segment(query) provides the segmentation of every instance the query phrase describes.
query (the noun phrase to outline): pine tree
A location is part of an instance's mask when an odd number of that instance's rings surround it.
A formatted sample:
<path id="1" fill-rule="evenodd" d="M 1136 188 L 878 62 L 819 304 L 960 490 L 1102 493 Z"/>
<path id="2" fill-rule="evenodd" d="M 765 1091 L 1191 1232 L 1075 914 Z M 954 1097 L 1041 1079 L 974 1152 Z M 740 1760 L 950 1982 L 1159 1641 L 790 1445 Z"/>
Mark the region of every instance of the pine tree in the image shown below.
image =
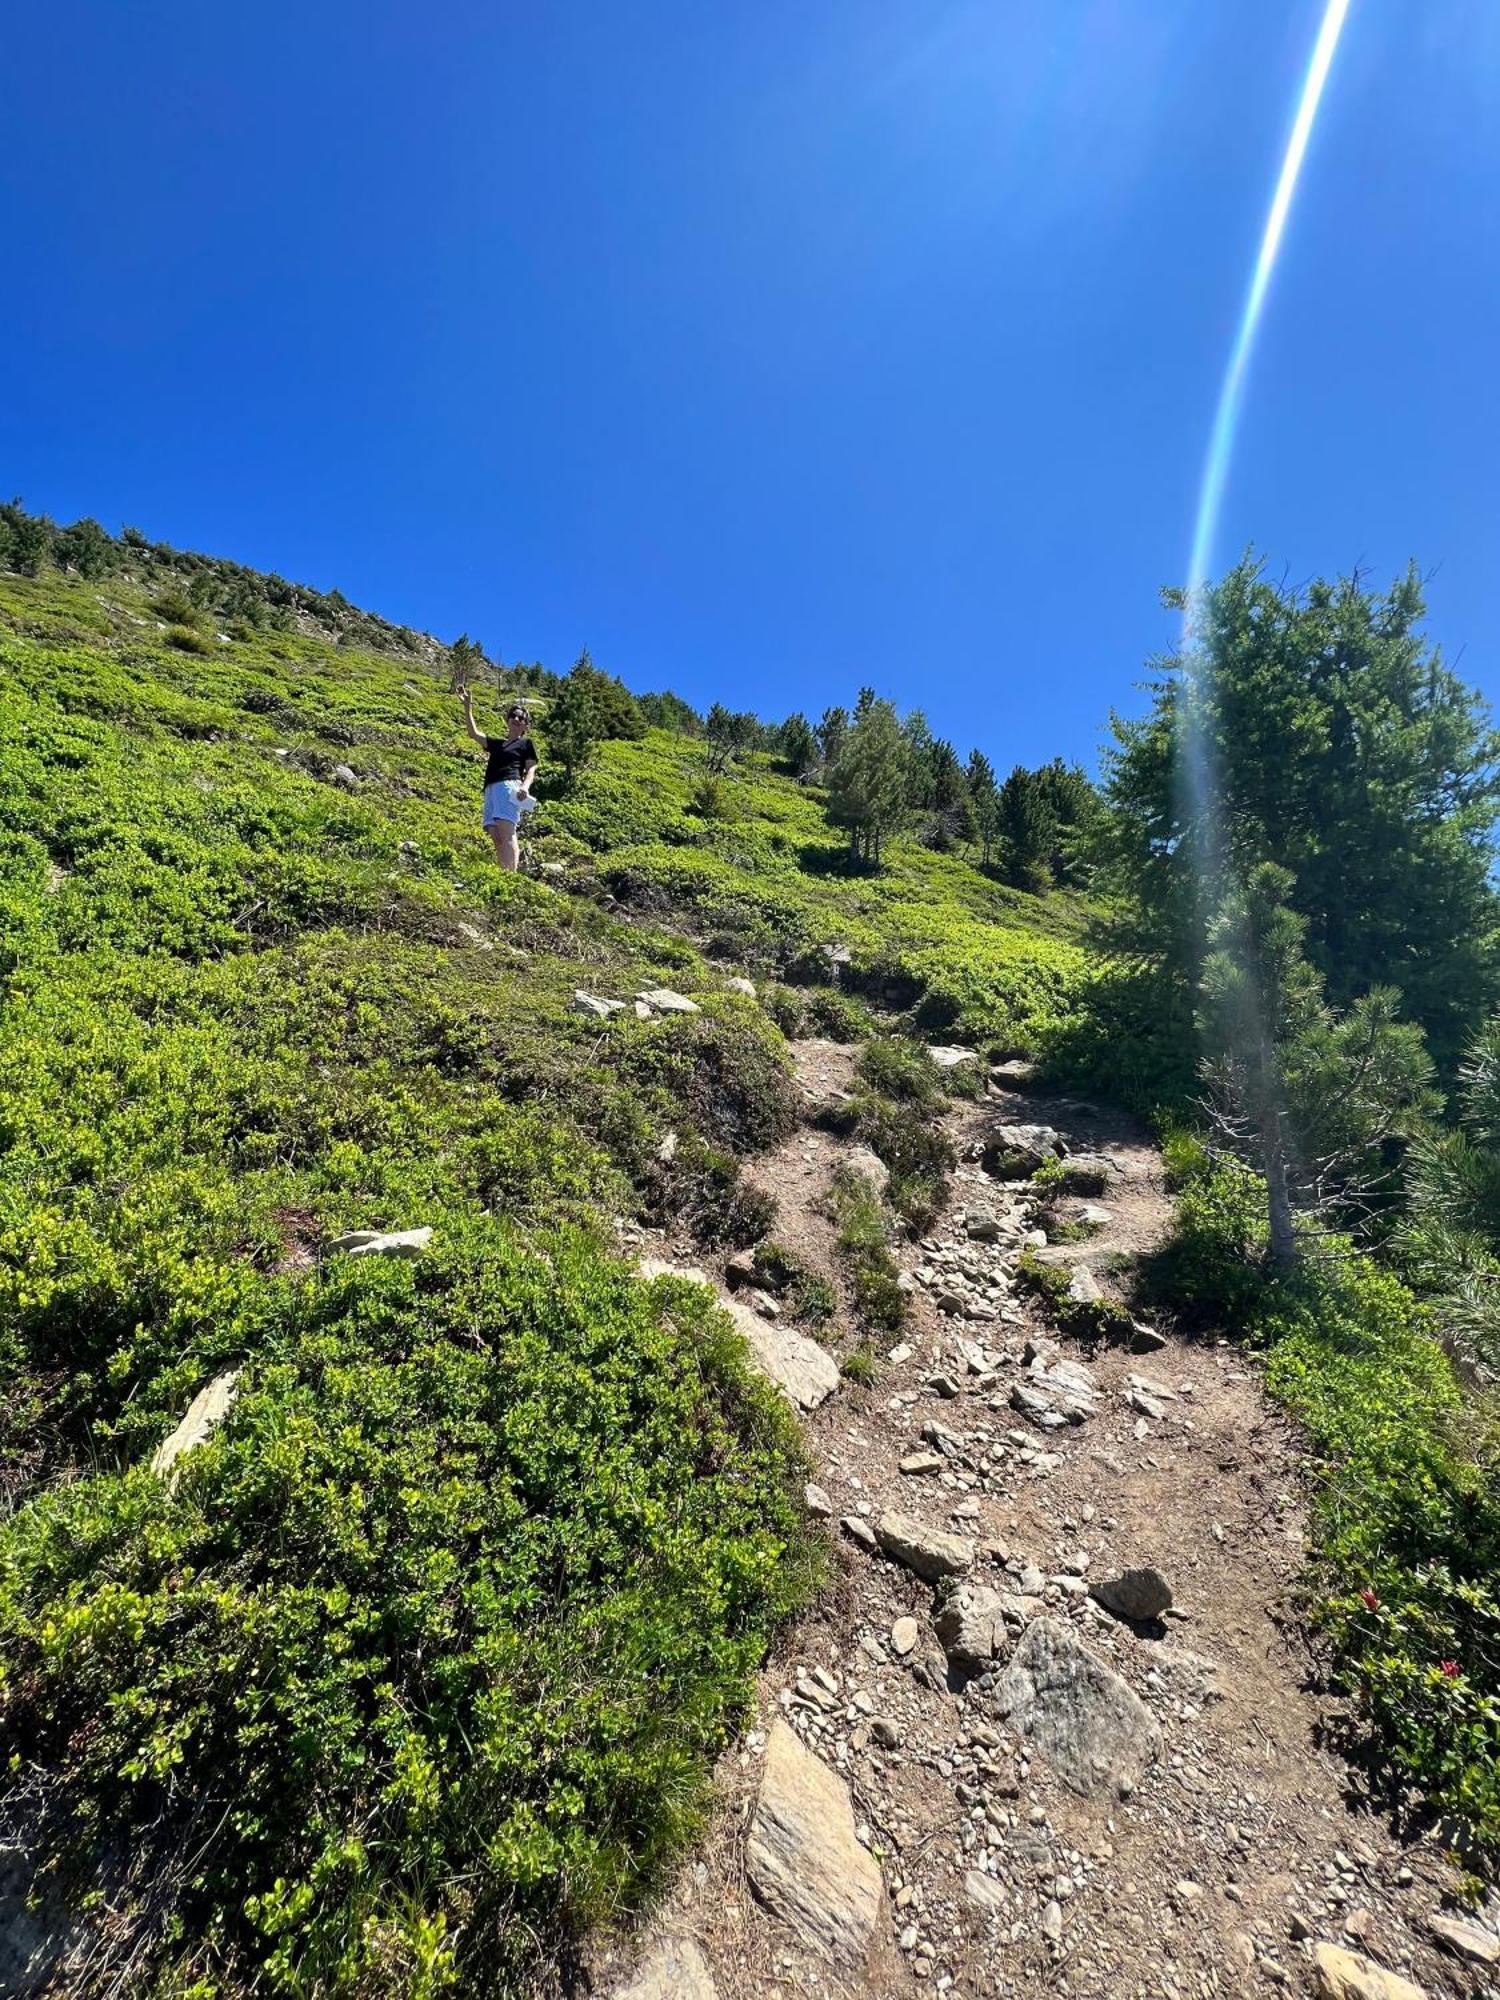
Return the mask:
<path id="1" fill-rule="evenodd" d="M 793 775 L 800 778 L 815 766 L 818 756 L 817 738 L 806 716 L 798 712 L 787 718 L 778 731 L 778 747 Z"/>
<path id="2" fill-rule="evenodd" d="M 1420 1027 L 1399 1021 L 1397 996 L 1386 989 L 1367 994 L 1339 1017 L 1325 1002 L 1321 977 L 1305 956 L 1306 921 L 1288 905 L 1294 884 L 1288 871 L 1263 862 L 1224 894 L 1211 922 L 1199 1013 L 1209 1110 L 1218 1140 L 1265 1178 L 1270 1259 L 1284 1271 L 1297 1260 L 1296 1211 L 1347 1218 L 1391 1183 L 1390 1144 L 1422 1130 L 1437 1106 Z"/>
<path id="3" fill-rule="evenodd" d="M 879 861 L 884 839 L 902 823 L 910 809 L 909 793 L 908 744 L 892 704 L 872 698 L 858 714 L 829 777 L 830 809 L 835 822 L 849 828 L 853 857 L 873 864 Z"/>
<path id="4" fill-rule="evenodd" d="M 850 720 L 847 710 L 840 706 L 826 707 L 817 729 L 818 743 L 825 771 L 832 768 L 841 753 L 850 727 Z"/>
<path id="5" fill-rule="evenodd" d="M 562 679 L 547 711 L 545 732 L 548 752 L 564 772 L 565 784 L 570 790 L 591 760 L 603 733 L 597 702 L 597 691 L 590 677 L 573 672 Z"/>
<path id="6" fill-rule="evenodd" d="M 1155 956 L 1181 996 L 1193 993 L 1205 948 L 1204 926 L 1221 870 L 1243 879 L 1263 859 L 1291 869 L 1293 906 L 1307 922 L 1307 950 L 1337 1007 L 1378 986 L 1396 986 L 1446 1076 L 1500 1001 L 1500 899 L 1493 872 L 1500 803 L 1500 744 L 1479 696 L 1452 674 L 1422 635 L 1423 598 L 1413 571 L 1379 594 L 1355 576 L 1294 591 L 1275 585 L 1247 558 L 1195 604 L 1193 648 L 1160 662 L 1148 715 L 1117 722 L 1097 840 L 1103 887 L 1122 916 L 1116 943 Z"/>
<path id="7" fill-rule="evenodd" d="M 1036 894 L 1045 894 L 1052 885 L 1051 858 L 1056 839 L 1056 827 L 1042 791 L 1031 773 L 1018 764 L 999 789 L 997 808 L 997 833 L 1005 879 L 1015 886 Z"/>

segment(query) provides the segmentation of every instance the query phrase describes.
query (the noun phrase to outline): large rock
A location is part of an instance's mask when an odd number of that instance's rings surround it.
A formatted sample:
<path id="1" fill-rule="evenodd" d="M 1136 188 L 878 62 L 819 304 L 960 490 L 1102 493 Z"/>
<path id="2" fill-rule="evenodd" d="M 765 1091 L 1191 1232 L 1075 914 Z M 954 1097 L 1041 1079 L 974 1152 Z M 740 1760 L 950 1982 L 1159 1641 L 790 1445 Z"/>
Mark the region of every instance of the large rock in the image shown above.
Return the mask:
<path id="1" fill-rule="evenodd" d="M 1070 1787 L 1084 1796 L 1131 1792 L 1160 1749 L 1160 1731 L 1150 1711 L 1122 1678 L 1089 1652 L 1066 1623 L 1045 1616 L 1029 1625 L 995 1690 L 996 1710 L 1042 1754 Z"/>
<path id="2" fill-rule="evenodd" d="M 691 1015 L 701 1011 L 697 1003 L 670 988 L 660 987 L 640 990 L 637 996 L 646 1006 L 658 1012 Z"/>
<path id="3" fill-rule="evenodd" d="M 352 1257 L 375 1256 L 393 1256 L 410 1259 L 420 1257 L 430 1242 L 433 1232 L 432 1226 L 423 1226 L 404 1231 L 386 1232 L 362 1230 L 348 1232 L 329 1241 L 326 1247 L 330 1252 L 346 1254 Z"/>
<path id="4" fill-rule="evenodd" d="M 1425 1990 L 1402 1977 L 1386 1970 L 1365 1957 L 1329 1943 L 1317 1943 L 1313 1949 L 1313 1987 L 1320 2000 L 1427 2000 Z"/>
<path id="5" fill-rule="evenodd" d="M 1157 1619 L 1173 1605 L 1173 1595 L 1170 1585 L 1157 1569 L 1146 1566 L 1127 1570 L 1113 1577 L 1096 1580 L 1091 1587 L 1091 1594 L 1105 1609 L 1130 1622 L 1145 1623 Z"/>
<path id="6" fill-rule="evenodd" d="M 882 1882 L 878 1865 L 856 1838 L 851 1804 L 846 1785 L 803 1744 L 787 1724 L 778 1719 L 769 1732 L 764 1772 L 746 1852 L 747 1875 L 758 1897 L 812 1948 L 829 1960 L 852 1966 L 863 1960 L 882 1906 Z"/>
<path id="7" fill-rule="evenodd" d="M 985 1143 L 981 1158 L 987 1171 L 1001 1179 L 1018 1180 L 1029 1177 L 1048 1161 L 1062 1156 L 1066 1148 L 1060 1134 L 1053 1127 L 1036 1124 L 1005 1124 L 996 1127 Z"/>
<path id="8" fill-rule="evenodd" d="M 593 994 L 578 988 L 573 995 L 571 1006 L 573 1012 L 597 1019 L 606 1019 L 625 1009 L 626 1002 Z"/>
<path id="9" fill-rule="evenodd" d="M 746 976 L 730 976 L 725 982 L 727 990 L 754 999 L 757 995 L 757 990 L 753 981 Z"/>
<path id="10" fill-rule="evenodd" d="M 612 2000 L 717 2000 L 717 1991 L 707 1964 L 698 1946 L 692 1940 L 663 1938 L 647 1953 L 634 1977 L 626 1985 L 615 1990 Z"/>
<path id="11" fill-rule="evenodd" d="M 1492 1964 L 1500 1959 L 1500 1937 L 1476 1923 L 1449 1912 L 1437 1912 L 1428 1919 L 1429 1929 L 1436 1942 L 1456 1955 L 1476 1964 Z"/>
<path id="12" fill-rule="evenodd" d="M 990 1663 L 1001 1649 L 1005 1638 L 1005 1594 L 986 1587 L 963 1584 L 950 1592 L 936 1614 L 934 1627 L 949 1659 L 963 1666 L 981 1666 Z"/>
<path id="13" fill-rule="evenodd" d="M 747 1342 L 754 1364 L 802 1411 L 816 1410 L 839 1385 L 838 1365 L 829 1353 L 812 1340 L 790 1328 L 770 1324 L 736 1297 L 720 1297 L 718 1302 Z M 642 1279 L 672 1278 L 711 1285 L 707 1274 L 695 1267 L 678 1266 L 650 1256 L 638 1261 L 637 1270 Z"/>
<path id="14" fill-rule="evenodd" d="M 1114 1173 L 1109 1161 L 1098 1155 L 1072 1155 L 1067 1160 L 1056 1185 L 1060 1192 L 1078 1197 L 1095 1198 L 1105 1195 Z"/>
<path id="15" fill-rule="evenodd" d="M 819 1407 L 838 1387 L 839 1371 L 835 1358 L 815 1341 L 789 1327 L 767 1322 L 738 1298 L 720 1300 L 744 1338 L 758 1367 L 798 1409 L 809 1412 Z"/>
<path id="16" fill-rule="evenodd" d="M 885 1511 L 876 1522 L 876 1537 L 883 1552 L 925 1580 L 934 1583 L 945 1577 L 964 1574 L 974 1561 L 974 1543 L 969 1539 L 934 1527 L 896 1511 Z"/>
<path id="17" fill-rule="evenodd" d="M 854 1146 L 845 1151 L 841 1163 L 846 1170 L 865 1180 L 870 1185 L 877 1196 L 884 1195 L 889 1185 L 890 1173 L 885 1163 L 871 1148 L 864 1146 Z"/>
<path id="18" fill-rule="evenodd" d="M 1004 1885 L 994 1877 L 977 1869 L 969 1869 L 964 1876 L 964 1893 L 969 1903 L 977 1909 L 987 1915 L 997 1915 L 1006 1908 L 1007 1897 Z"/>
<path id="19" fill-rule="evenodd" d="M 976 1053 L 971 1049 L 958 1046 L 933 1045 L 929 1047 L 929 1056 L 934 1065 L 945 1072 L 977 1061 Z"/>
<path id="20" fill-rule="evenodd" d="M 227 1416 L 235 1398 L 239 1370 L 233 1370 L 219 1375 L 198 1392 L 178 1426 L 157 1448 L 151 1460 L 151 1470 L 161 1476 L 170 1476 L 168 1484 L 175 1486 L 180 1473 L 175 1469 L 183 1456 L 205 1441 Z"/>

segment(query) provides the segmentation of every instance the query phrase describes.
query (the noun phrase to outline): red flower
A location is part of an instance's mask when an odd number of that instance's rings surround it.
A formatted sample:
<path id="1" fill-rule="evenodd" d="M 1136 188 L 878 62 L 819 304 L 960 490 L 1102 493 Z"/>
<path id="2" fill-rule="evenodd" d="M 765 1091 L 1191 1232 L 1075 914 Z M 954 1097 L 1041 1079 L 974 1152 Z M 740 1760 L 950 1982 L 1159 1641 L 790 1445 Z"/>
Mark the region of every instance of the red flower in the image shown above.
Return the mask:
<path id="1" fill-rule="evenodd" d="M 1460 1671 L 1459 1663 L 1453 1659 L 1445 1659 L 1440 1662 L 1440 1670 L 1443 1675 L 1450 1680 L 1458 1678 Z"/>
<path id="2" fill-rule="evenodd" d="M 1367 1586 L 1360 1590 L 1359 1595 L 1366 1608 L 1372 1612 L 1378 1610 L 1380 1602 L 1377 1595 L 1373 1589 Z"/>

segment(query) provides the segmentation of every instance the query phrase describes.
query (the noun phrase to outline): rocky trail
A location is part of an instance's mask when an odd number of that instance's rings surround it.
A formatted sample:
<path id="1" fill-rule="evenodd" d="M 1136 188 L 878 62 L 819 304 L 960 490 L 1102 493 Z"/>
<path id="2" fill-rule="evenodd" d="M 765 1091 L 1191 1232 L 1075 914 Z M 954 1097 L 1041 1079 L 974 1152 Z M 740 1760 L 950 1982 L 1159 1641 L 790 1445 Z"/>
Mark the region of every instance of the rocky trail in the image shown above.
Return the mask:
<path id="1" fill-rule="evenodd" d="M 1158 1155 L 1129 1124 L 1088 1106 L 1030 1094 L 1023 1072 L 999 1072 L 981 1101 L 955 1101 L 948 1115 L 961 1158 L 947 1210 L 923 1238 L 898 1250 L 912 1315 L 869 1389 L 841 1378 L 830 1349 L 720 1286 L 764 1365 L 801 1408 L 816 1467 L 807 1502 L 836 1538 L 829 1589 L 762 1672 L 757 1723 L 722 1761 L 708 1834 L 642 1932 L 600 1948 L 591 1989 L 627 2000 L 741 2000 L 759 1994 L 1181 1996 L 1313 1993 L 1356 2000 L 1491 1994 L 1500 1938 L 1453 1909 L 1456 1882 L 1433 1838 L 1400 1834 L 1328 1746 L 1339 1705 L 1322 1691 L 1289 1596 L 1304 1564 L 1305 1499 L 1295 1442 L 1242 1349 L 1139 1325 L 1115 1343 L 1063 1336 L 1014 1278 L 1025 1247 L 1065 1267 L 1075 1300 L 1120 1296 L 1131 1261 L 1162 1239 L 1170 1214 Z M 851 1148 L 811 1121 L 849 1082 L 855 1050 L 809 1041 L 795 1049 L 810 1120 L 754 1173 L 780 1200 L 776 1237 L 817 1270 L 836 1269 L 826 1187 Z M 1072 1188 L 1047 1210 L 1024 1178 L 1027 1151 L 1065 1156 Z M 673 1264 L 673 1245 L 641 1243 L 647 1270 Z"/>

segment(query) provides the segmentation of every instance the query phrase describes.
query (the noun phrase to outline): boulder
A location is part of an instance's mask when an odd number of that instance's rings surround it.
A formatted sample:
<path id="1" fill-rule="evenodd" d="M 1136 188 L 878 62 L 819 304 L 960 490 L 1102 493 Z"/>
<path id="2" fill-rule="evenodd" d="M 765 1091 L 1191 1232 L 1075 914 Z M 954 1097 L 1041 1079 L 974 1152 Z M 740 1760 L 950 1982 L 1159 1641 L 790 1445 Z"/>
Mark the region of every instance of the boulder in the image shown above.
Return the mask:
<path id="1" fill-rule="evenodd" d="M 804 1503 L 809 1514 L 818 1519 L 826 1519 L 831 1517 L 834 1511 L 832 1500 L 825 1490 L 815 1482 L 806 1482 L 804 1490 Z"/>
<path id="2" fill-rule="evenodd" d="M 1386 1970 L 1365 1957 L 1329 1943 L 1317 1943 L 1313 1949 L 1313 1989 L 1319 2000 L 1428 2000 L 1425 1990 L 1402 1977 Z"/>
<path id="3" fill-rule="evenodd" d="M 352 1257 L 375 1256 L 391 1256 L 410 1259 L 418 1258 L 427 1248 L 433 1233 L 430 1225 L 394 1232 L 362 1231 L 348 1232 L 332 1240 L 325 1246 L 329 1252 L 345 1254 Z"/>
<path id="4" fill-rule="evenodd" d="M 975 1062 L 977 1058 L 976 1053 L 971 1049 L 956 1046 L 936 1046 L 930 1046 L 928 1052 L 931 1060 L 940 1070 L 947 1071 Z"/>
<path id="5" fill-rule="evenodd" d="M 889 1510 L 881 1514 L 874 1527 L 878 1543 L 885 1554 L 928 1582 L 936 1582 L 945 1577 L 961 1575 L 971 1568 L 974 1558 L 974 1544 L 970 1539 L 941 1530 L 899 1512 Z"/>
<path id="6" fill-rule="evenodd" d="M 995 1690 L 996 1711 L 1050 1763 L 1063 1781 L 1082 1796 L 1128 1795 L 1161 1749 L 1160 1731 L 1150 1711 L 1127 1683 L 1081 1644 L 1071 1627 L 1056 1618 L 1042 1617 L 1029 1624 Z"/>
<path id="7" fill-rule="evenodd" d="M 1114 1171 L 1109 1162 L 1100 1155 L 1071 1155 L 1065 1163 L 1056 1185 L 1062 1193 L 1079 1197 L 1096 1198 L 1105 1195 Z"/>
<path id="8" fill-rule="evenodd" d="M 835 1963 L 857 1967 L 865 1957 L 883 1904 L 882 1880 L 878 1864 L 856 1838 L 853 1812 L 846 1785 L 779 1719 L 771 1725 L 759 1795 L 747 1842 L 746 1865 L 749 1882 L 760 1900 L 818 1954 Z"/>
<path id="9" fill-rule="evenodd" d="M 962 1584 L 947 1595 L 934 1620 L 936 1633 L 949 1659 L 962 1666 L 978 1667 L 990 1663 L 1002 1648 L 1006 1633 L 1004 1612 L 1006 1599 L 1002 1593 L 985 1587 Z"/>
<path id="10" fill-rule="evenodd" d="M 752 1251 L 742 1250 L 732 1255 L 726 1262 L 725 1276 L 728 1286 L 733 1290 L 756 1286 L 759 1282 L 756 1258 Z"/>
<path id="11" fill-rule="evenodd" d="M 878 1545 L 874 1529 L 868 1521 L 861 1516 L 852 1514 L 842 1517 L 840 1525 L 849 1538 L 868 1550 L 874 1551 Z"/>
<path id="12" fill-rule="evenodd" d="M 1168 1345 L 1167 1337 L 1154 1327 L 1139 1321 L 1133 1321 L 1127 1344 L 1129 1353 L 1140 1355 L 1160 1351 Z"/>
<path id="13" fill-rule="evenodd" d="M 790 1328 L 769 1323 L 737 1297 L 719 1297 L 719 1302 L 747 1343 L 753 1362 L 800 1411 L 816 1410 L 838 1386 L 839 1374 L 836 1362 L 828 1352 L 812 1340 Z M 677 1266 L 656 1258 L 644 1258 L 636 1265 L 639 1275 L 646 1280 L 667 1277 L 710 1285 L 705 1273 L 694 1267 Z"/>
<path id="14" fill-rule="evenodd" d="M 358 790 L 359 780 L 355 772 L 347 764 L 341 763 L 334 767 L 331 775 L 334 783 L 347 790 Z"/>
<path id="15" fill-rule="evenodd" d="M 717 2000 L 717 1990 L 704 1957 L 697 1944 L 688 1939 L 661 1939 L 647 1953 L 635 1975 L 625 1986 L 616 1988 L 611 2000 Z"/>
<path id="16" fill-rule="evenodd" d="M 1048 1161 L 1062 1156 L 1066 1150 L 1064 1141 L 1053 1127 L 1035 1124 L 1005 1124 L 996 1127 L 984 1145 L 981 1156 L 986 1172 L 1003 1180 L 1027 1179 Z"/>
<path id="17" fill-rule="evenodd" d="M 182 1419 L 172 1433 L 158 1446 L 151 1459 L 151 1470 L 161 1476 L 170 1475 L 169 1484 L 175 1487 L 179 1473 L 174 1469 L 186 1454 L 205 1441 L 227 1416 L 235 1399 L 239 1370 L 231 1370 L 216 1377 L 197 1393 Z"/>
<path id="18" fill-rule="evenodd" d="M 636 1268 L 639 1276 L 644 1280 L 649 1281 L 664 1277 L 706 1285 L 711 1283 L 706 1273 L 697 1267 L 680 1266 L 658 1258 L 646 1257 L 639 1260 Z"/>
<path id="19" fill-rule="evenodd" d="M 1103 1298 L 1103 1293 L 1091 1269 L 1080 1262 L 1071 1267 L 1066 1297 L 1069 1303 L 1076 1306 L 1097 1305 Z"/>
<path id="20" fill-rule="evenodd" d="M 844 1152 L 841 1163 L 845 1169 L 868 1182 L 877 1196 L 883 1195 L 889 1186 L 890 1172 L 884 1161 L 870 1148 L 865 1146 L 852 1146 Z"/>
<path id="21" fill-rule="evenodd" d="M 769 1323 L 737 1298 L 720 1301 L 745 1339 L 756 1365 L 797 1408 L 805 1412 L 818 1408 L 839 1385 L 839 1369 L 832 1355 L 815 1341 L 789 1327 Z"/>
<path id="22" fill-rule="evenodd" d="M 1146 1623 L 1159 1618 L 1174 1602 L 1170 1585 L 1157 1569 L 1148 1566 L 1129 1569 L 1113 1577 L 1096 1580 L 1091 1586 L 1091 1595 L 1107 1610 L 1130 1623 Z"/>
<path id="23" fill-rule="evenodd" d="M 991 1081 L 1002 1088 L 1024 1091 L 1034 1086 L 1037 1080 L 1038 1073 L 1036 1064 L 1019 1058 L 991 1066 L 990 1075 Z"/>
<path id="24" fill-rule="evenodd" d="M 672 989 L 660 987 L 640 990 L 636 997 L 649 1008 L 657 1012 L 690 1015 L 701 1011 L 697 1003 Z"/>
<path id="25" fill-rule="evenodd" d="M 753 981 L 746 977 L 740 976 L 731 976 L 725 982 L 727 990 L 753 999 L 757 997 L 757 990 Z"/>

